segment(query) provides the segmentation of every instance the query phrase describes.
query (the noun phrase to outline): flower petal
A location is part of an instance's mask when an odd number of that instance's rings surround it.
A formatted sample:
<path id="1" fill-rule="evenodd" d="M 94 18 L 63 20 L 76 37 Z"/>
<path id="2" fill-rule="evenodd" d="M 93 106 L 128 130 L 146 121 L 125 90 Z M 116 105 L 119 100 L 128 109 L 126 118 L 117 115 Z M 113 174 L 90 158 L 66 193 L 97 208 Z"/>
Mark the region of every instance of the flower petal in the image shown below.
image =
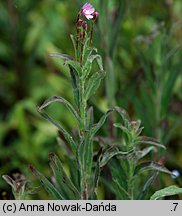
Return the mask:
<path id="1" fill-rule="evenodd" d="M 88 20 L 93 19 L 93 15 L 87 14 L 85 14 L 85 16 Z"/>
<path id="2" fill-rule="evenodd" d="M 85 8 L 83 11 L 84 14 L 90 14 L 94 13 L 95 9 L 93 8 L 89 9 L 86 10 Z"/>
<path id="3" fill-rule="evenodd" d="M 91 4 L 87 3 L 83 5 L 82 10 L 88 10 L 93 8 L 93 6 Z"/>

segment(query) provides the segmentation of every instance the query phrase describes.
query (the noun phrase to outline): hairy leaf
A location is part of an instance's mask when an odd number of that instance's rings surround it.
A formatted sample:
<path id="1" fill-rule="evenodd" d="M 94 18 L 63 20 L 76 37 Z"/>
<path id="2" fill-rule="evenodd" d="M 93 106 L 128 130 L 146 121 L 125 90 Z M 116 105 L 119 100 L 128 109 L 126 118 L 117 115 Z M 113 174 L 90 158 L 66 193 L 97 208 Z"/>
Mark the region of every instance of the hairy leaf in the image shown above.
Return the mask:
<path id="1" fill-rule="evenodd" d="M 136 144 L 148 144 L 158 147 L 165 149 L 167 148 L 158 141 L 156 139 L 144 136 L 141 136 L 137 139 Z"/>
<path id="2" fill-rule="evenodd" d="M 54 199 L 59 200 L 63 200 L 65 199 L 58 191 L 48 179 L 38 171 L 31 165 L 29 165 L 29 167 L 33 174 L 38 178 L 42 185 L 50 196 Z"/>
<path id="3" fill-rule="evenodd" d="M 3 175 L 2 178 L 11 186 L 13 190 L 16 190 L 16 183 L 11 177 L 7 175 Z"/>
<path id="4" fill-rule="evenodd" d="M 114 158 L 110 161 L 109 166 L 111 171 L 113 182 L 114 192 L 116 195 L 118 200 L 119 199 L 123 199 L 121 200 L 129 199 L 130 195 L 128 193 L 129 186 L 128 183 L 127 178 L 128 180 L 128 170 L 129 168 L 127 160 L 122 160 L 122 161 L 115 158 Z"/>
<path id="5" fill-rule="evenodd" d="M 85 65 L 83 67 L 82 73 L 85 80 L 89 75 L 92 67 L 93 60 L 94 61 L 96 58 L 100 71 L 103 72 L 103 68 L 102 59 L 100 55 L 96 54 L 97 55 L 90 55 L 87 59 Z"/>
<path id="6" fill-rule="evenodd" d="M 49 156 L 50 161 L 50 165 L 54 174 L 56 181 L 58 185 L 58 188 L 62 194 L 63 194 L 65 198 L 70 199 L 79 199 L 80 197 L 79 193 L 77 189 L 72 182 L 70 178 L 69 178 L 64 170 L 64 169 L 61 162 L 58 157 L 54 153 L 50 153 Z"/>
<path id="7" fill-rule="evenodd" d="M 97 49 L 94 47 L 89 47 L 85 48 L 83 59 L 85 64 L 89 56 L 91 56 L 94 51 L 97 53 Z"/>
<path id="8" fill-rule="evenodd" d="M 48 99 L 40 106 L 39 105 L 39 109 L 38 107 L 39 111 L 43 110 L 45 108 L 49 105 L 55 102 L 63 103 L 71 112 L 77 120 L 79 124 L 80 122 L 80 118 L 77 112 L 73 106 L 72 106 L 70 102 L 69 102 L 65 99 L 62 97 L 58 96 L 54 96 Z"/>
<path id="9" fill-rule="evenodd" d="M 106 165 L 110 160 L 111 159 L 115 156 L 120 155 L 129 155 L 127 154 L 131 153 L 131 151 L 129 152 L 123 152 L 118 150 L 120 149 L 116 148 L 110 147 L 112 148 L 107 149 L 101 156 L 100 163 L 100 167 L 102 167 Z"/>
<path id="10" fill-rule="evenodd" d="M 147 147 L 142 150 L 136 151 L 136 155 L 137 159 L 138 160 L 144 157 L 152 151 L 156 151 L 156 148 L 153 146 L 149 146 L 151 147 Z"/>
<path id="11" fill-rule="evenodd" d="M 88 130 L 90 130 L 94 122 L 94 116 L 93 111 L 93 107 L 91 107 L 88 109 L 87 116 L 87 124 Z"/>
<path id="12" fill-rule="evenodd" d="M 87 87 L 85 92 L 84 97 L 86 101 L 94 94 L 100 85 L 101 80 L 104 78 L 105 74 L 103 71 L 99 71 L 101 72 L 97 72 L 92 75 L 89 80 L 87 84 Z"/>
<path id="13" fill-rule="evenodd" d="M 166 196 L 170 196 L 182 193 L 182 188 L 180 188 L 176 186 L 172 185 L 172 186 L 167 187 L 157 191 L 151 196 L 150 200 L 156 200 L 162 198 Z"/>
<path id="14" fill-rule="evenodd" d="M 132 139 L 130 129 L 129 131 L 126 127 L 119 123 L 115 123 L 114 126 L 115 127 L 120 128 L 127 136 L 129 143 L 131 140 Z"/>
<path id="15" fill-rule="evenodd" d="M 123 188 L 118 180 L 118 179 L 113 178 L 113 180 L 117 187 L 117 191 L 116 189 L 117 193 L 118 196 L 119 194 L 120 199 L 129 200 L 131 200 L 131 198 L 129 194 L 126 190 L 127 189 Z"/>
<path id="16" fill-rule="evenodd" d="M 138 198 L 136 199 L 140 200 L 147 199 L 146 197 L 148 194 L 148 193 L 150 190 L 159 172 L 158 171 L 154 171 L 149 177 L 143 187 L 140 193 L 139 194 Z"/>
<path id="17" fill-rule="evenodd" d="M 66 54 L 58 53 L 52 53 L 54 54 L 49 54 L 50 57 L 59 57 L 65 60 L 72 60 L 74 59 L 70 56 Z"/>
<path id="18" fill-rule="evenodd" d="M 173 173 L 167 169 L 167 168 L 160 164 L 155 162 L 145 162 L 140 164 L 136 167 L 135 172 L 135 177 L 139 175 L 141 173 L 147 170 L 155 170 L 161 172 L 163 172 L 168 174 L 173 175 Z"/>
<path id="19" fill-rule="evenodd" d="M 68 64 L 70 71 L 71 78 L 72 84 L 73 89 L 74 97 L 77 107 L 79 107 L 80 94 L 79 87 L 79 80 L 76 72 L 73 66 L 69 64 Z"/>
<path id="20" fill-rule="evenodd" d="M 71 148 L 74 154 L 76 154 L 77 146 L 76 142 L 75 142 L 70 134 L 57 122 L 45 112 L 41 109 L 38 108 L 38 112 L 46 119 L 49 121 L 59 129 L 62 133 L 66 141 L 67 141 Z"/>
<path id="21" fill-rule="evenodd" d="M 73 58 L 68 55 L 64 54 L 56 53 L 54 54 L 49 54 L 49 56 L 54 57 L 58 57 L 63 59 L 65 63 L 66 64 L 70 65 L 74 68 L 76 73 L 81 76 L 81 72 L 82 70 L 79 62 L 75 61 Z"/>
<path id="22" fill-rule="evenodd" d="M 106 120 L 109 115 L 110 115 L 113 110 L 111 110 L 113 109 L 109 110 L 102 116 L 97 124 L 94 124 L 90 131 L 90 138 L 92 138 L 102 126 Z"/>
<path id="23" fill-rule="evenodd" d="M 82 69 L 79 62 L 78 62 L 74 60 L 69 60 L 65 61 L 65 64 L 68 64 L 70 66 L 71 64 L 72 68 L 76 69 L 75 70 L 75 75 L 79 77 L 81 76 Z"/>
<path id="24" fill-rule="evenodd" d="M 131 129 L 130 119 L 128 113 L 125 111 L 127 110 L 125 110 L 120 107 L 116 106 L 115 109 L 118 114 L 122 117 L 124 124 L 124 125 L 127 129 Z"/>
<path id="25" fill-rule="evenodd" d="M 97 193 L 96 188 L 97 190 L 100 174 L 101 170 L 100 163 L 100 157 L 102 153 L 102 148 L 100 148 L 97 154 L 97 159 L 95 171 L 94 175 L 93 188 L 92 197 L 94 197 L 92 198 L 97 197 Z"/>
<path id="26" fill-rule="evenodd" d="M 77 60 L 78 57 L 77 56 L 76 41 L 73 35 L 71 33 L 70 37 L 72 41 L 75 53 L 75 59 Z"/>

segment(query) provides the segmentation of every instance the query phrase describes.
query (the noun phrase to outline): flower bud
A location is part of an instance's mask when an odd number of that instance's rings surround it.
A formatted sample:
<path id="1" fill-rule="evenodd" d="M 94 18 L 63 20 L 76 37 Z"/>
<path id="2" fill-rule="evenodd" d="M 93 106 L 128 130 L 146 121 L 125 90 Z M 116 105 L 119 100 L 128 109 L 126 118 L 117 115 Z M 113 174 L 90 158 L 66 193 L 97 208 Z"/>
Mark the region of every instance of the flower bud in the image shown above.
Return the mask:
<path id="1" fill-rule="evenodd" d="M 80 27 L 82 26 L 83 22 L 82 18 L 81 20 L 80 18 L 77 22 L 77 26 Z"/>
<path id="2" fill-rule="evenodd" d="M 91 19 L 95 21 L 99 15 L 99 14 L 96 10 L 93 14 L 93 19 Z"/>
<path id="3" fill-rule="evenodd" d="M 79 36 L 81 40 L 83 37 L 83 33 L 81 31 Z"/>
<path id="4" fill-rule="evenodd" d="M 84 22 L 82 24 L 83 29 L 86 31 L 87 29 L 87 24 L 88 23 Z"/>

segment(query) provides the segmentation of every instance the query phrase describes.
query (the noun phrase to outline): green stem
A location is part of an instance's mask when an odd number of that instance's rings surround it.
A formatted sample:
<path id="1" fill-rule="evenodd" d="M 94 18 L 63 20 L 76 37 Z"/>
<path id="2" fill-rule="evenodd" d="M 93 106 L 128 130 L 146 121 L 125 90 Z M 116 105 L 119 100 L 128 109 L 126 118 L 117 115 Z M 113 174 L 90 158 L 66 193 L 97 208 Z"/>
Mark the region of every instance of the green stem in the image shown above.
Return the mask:
<path id="1" fill-rule="evenodd" d="M 128 181 L 128 193 L 130 196 L 131 200 L 135 199 L 134 198 L 134 183 L 133 178 L 134 174 L 135 166 L 136 161 L 132 158 L 128 160 L 129 164 L 129 168 Z"/>
<path id="2" fill-rule="evenodd" d="M 84 97 L 85 89 L 85 82 L 82 76 L 80 79 L 80 115 L 81 121 L 80 130 L 80 134 L 81 140 L 80 138 L 81 145 L 85 145 L 86 134 L 85 133 L 87 128 L 86 123 L 86 117 L 87 103 Z M 87 177 L 85 165 L 86 163 L 86 159 L 84 155 L 84 146 L 82 146 L 82 150 L 83 149 L 81 153 L 83 155 L 79 155 L 82 157 L 81 163 L 82 161 L 81 168 L 81 177 L 80 175 L 81 181 L 81 198 L 85 200 L 88 199 L 88 194 Z"/>
<path id="3" fill-rule="evenodd" d="M 80 80 L 80 98 L 81 96 L 80 105 L 80 110 L 81 124 L 81 128 L 82 134 L 86 129 L 86 109 L 87 105 L 84 97 L 85 89 L 85 80 L 84 82 L 83 77 L 81 77 Z"/>

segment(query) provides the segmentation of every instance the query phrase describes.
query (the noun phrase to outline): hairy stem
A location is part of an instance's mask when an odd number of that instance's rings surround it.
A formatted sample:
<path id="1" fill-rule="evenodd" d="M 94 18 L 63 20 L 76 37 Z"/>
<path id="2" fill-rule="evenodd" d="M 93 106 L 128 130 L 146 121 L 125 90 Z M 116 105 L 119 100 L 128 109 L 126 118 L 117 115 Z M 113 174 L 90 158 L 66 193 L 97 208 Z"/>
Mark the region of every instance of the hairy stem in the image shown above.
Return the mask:
<path id="1" fill-rule="evenodd" d="M 85 145 L 86 134 L 85 133 L 87 129 L 86 122 L 86 116 L 87 106 L 87 102 L 84 97 L 85 89 L 85 82 L 82 76 L 80 79 L 80 115 L 81 121 L 80 130 L 80 134 L 81 140 L 80 138 L 81 145 Z M 81 181 L 81 198 L 85 200 L 88 199 L 87 180 L 86 167 L 85 169 L 86 160 L 85 162 L 86 158 L 84 156 L 84 151 L 83 149 L 81 158 L 82 156 L 81 173 L 81 177 L 80 175 Z M 84 146 L 81 147 L 84 149 Z"/>

